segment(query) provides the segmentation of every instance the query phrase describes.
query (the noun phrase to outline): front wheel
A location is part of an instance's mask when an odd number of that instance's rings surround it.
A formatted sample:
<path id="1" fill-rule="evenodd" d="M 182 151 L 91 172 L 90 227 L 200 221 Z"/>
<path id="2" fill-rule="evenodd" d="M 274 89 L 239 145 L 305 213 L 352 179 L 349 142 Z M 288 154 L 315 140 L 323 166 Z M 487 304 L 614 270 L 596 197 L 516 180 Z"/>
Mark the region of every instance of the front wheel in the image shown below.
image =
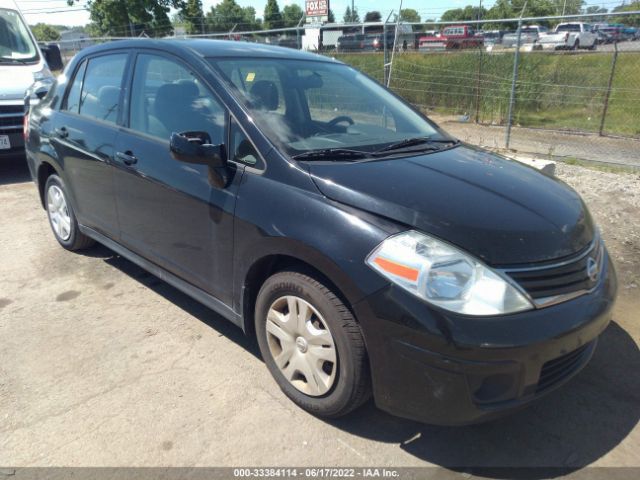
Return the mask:
<path id="1" fill-rule="evenodd" d="M 262 356 L 268 369 L 284 393 L 296 404 L 312 414 L 329 418 L 335 418 L 347 414 L 367 400 L 370 394 L 370 377 L 364 342 L 360 328 L 350 311 L 331 289 L 312 277 L 298 272 L 286 271 L 275 274 L 264 283 L 258 295 L 255 311 L 255 323 L 258 342 Z"/>

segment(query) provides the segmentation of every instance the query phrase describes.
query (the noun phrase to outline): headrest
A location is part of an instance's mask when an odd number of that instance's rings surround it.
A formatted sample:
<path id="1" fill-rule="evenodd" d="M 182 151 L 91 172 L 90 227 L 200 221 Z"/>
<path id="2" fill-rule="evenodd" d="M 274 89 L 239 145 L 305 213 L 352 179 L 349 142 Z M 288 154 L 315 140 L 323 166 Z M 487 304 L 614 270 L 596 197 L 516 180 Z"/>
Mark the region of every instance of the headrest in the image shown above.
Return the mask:
<path id="1" fill-rule="evenodd" d="M 102 86 L 98 91 L 98 101 L 101 107 L 108 109 L 110 109 L 117 105 L 119 101 L 120 92 L 120 88 L 115 86 Z"/>
<path id="2" fill-rule="evenodd" d="M 198 90 L 196 85 L 192 82 L 186 83 L 171 83 L 162 85 L 157 91 L 154 106 L 155 113 L 159 116 L 174 114 L 192 106 L 193 100 L 198 96 Z"/>
<path id="3" fill-rule="evenodd" d="M 278 90 L 274 82 L 265 80 L 256 81 L 250 90 L 251 100 L 255 108 L 259 109 L 272 111 L 277 109 L 279 104 L 279 95 Z"/>

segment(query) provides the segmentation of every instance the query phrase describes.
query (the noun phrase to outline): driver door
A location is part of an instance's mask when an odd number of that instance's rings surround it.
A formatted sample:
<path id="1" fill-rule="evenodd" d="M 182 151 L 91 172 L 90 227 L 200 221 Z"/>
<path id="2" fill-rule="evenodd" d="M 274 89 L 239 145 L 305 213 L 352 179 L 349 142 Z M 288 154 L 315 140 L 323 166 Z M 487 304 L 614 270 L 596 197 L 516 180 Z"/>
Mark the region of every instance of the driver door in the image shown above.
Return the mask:
<path id="1" fill-rule="evenodd" d="M 179 162 L 173 158 L 169 149 L 169 139 L 172 132 L 207 132 L 212 144 L 226 144 L 228 116 L 226 108 L 190 68 L 174 57 L 159 54 L 139 53 L 136 58 L 131 87 L 131 97 L 127 127 L 121 130 L 116 140 L 115 169 L 116 198 L 121 231 L 120 242 L 129 249 L 230 305 L 232 262 L 234 209 L 243 167 L 230 163 L 230 182 L 225 188 L 215 188 L 209 180 L 209 166 Z"/>

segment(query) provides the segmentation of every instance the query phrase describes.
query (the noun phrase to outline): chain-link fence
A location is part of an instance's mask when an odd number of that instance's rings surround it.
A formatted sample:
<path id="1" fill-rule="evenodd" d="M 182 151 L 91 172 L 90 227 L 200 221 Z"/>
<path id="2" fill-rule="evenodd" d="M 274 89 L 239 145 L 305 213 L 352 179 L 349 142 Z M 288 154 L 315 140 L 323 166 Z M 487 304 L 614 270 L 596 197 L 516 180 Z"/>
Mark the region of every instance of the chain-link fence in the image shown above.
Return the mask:
<path id="1" fill-rule="evenodd" d="M 538 155 L 568 157 L 640 166 L 640 27 L 640 13 L 627 11 L 624 16 L 613 15 L 549 17 L 418 24 L 369 23 L 365 24 L 336 24 L 261 31 L 213 33 L 187 36 L 243 42 L 262 43 L 317 52 L 334 57 L 365 72 L 422 110 L 454 135 L 471 143 L 498 149 L 509 149 Z M 80 49 L 94 43 L 114 38 L 61 42 L 61 48 L 67 60 Z"/>

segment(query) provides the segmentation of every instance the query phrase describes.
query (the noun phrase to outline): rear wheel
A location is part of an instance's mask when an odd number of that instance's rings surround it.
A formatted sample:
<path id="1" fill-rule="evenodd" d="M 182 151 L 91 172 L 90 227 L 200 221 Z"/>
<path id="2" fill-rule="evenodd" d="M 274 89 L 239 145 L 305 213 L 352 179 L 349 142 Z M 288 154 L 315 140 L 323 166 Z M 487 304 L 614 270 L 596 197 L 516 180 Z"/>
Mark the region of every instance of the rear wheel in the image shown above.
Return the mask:
<path id="1" fill-rule="evenodd" d="M 61 178 L 56 175 L 52 175 L 47 178 L 45 186 L 44 195 L 45 205 L 50 225 L 56 239 L 65 249 L 73 251 L 87 248 L 95 243 L 92 239 L 86 236 L 80 232 L 74 212 L 68 198 L 66 188 Z"/>
<path id="2" fill-rule="evenodd" d="M 303 273 L 288 271 L 275 274 L 264 283 L 258 295 L 255 312 L 255 320 L 258 342 L 265 364 L 284 393 L 297 405 L 315 415 L 331 418 L 342 416 L 356 408 L 370 397 L 370 385 L 368 363 L 362 334 L 359 326 L 349 310 L 332 291 L 319 281 Z"/>

